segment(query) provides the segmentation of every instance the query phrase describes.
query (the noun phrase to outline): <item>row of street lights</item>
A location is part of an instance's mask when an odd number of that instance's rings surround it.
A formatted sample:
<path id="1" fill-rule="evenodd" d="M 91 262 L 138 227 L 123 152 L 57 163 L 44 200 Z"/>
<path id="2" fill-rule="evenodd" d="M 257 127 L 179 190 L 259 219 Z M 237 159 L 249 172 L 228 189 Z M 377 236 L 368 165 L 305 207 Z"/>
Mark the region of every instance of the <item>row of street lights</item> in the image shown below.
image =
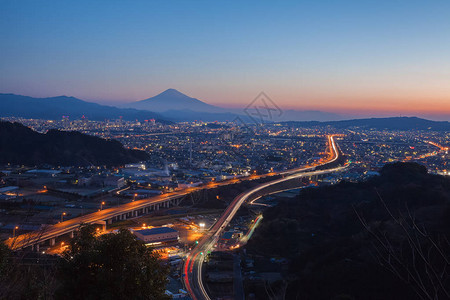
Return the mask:
<path id="1" fill-rule="evenodd" d="M 64 218 L 64 216 L 68 215 L 67 214 L 66 212 L 62 212 L 61 215 L 61 222 L 63 222 Z M 103 210 L 103 205 L 105 205 L 105 202 L 103 201 L 102 200 L 100 210 Z M 16 226 L 17 228 L 14 229 L 18 229 L 18 227 Z"/>
<path id="2" fill-rule="evenodd" d="M 13 229 L 13 238 L 15 238 L 16 229 L 17 231 L 19 228 L 19 226 L 15 226 Z M 59 222 L 63 222 L 64 216 L 68 215 L 67 214 L 66 212 L 62 212 L 61 215 L 61 221 Z"/>
<path id="3" fill-rule="evenodd" d="M 64 220 L 64 216 L 68 215 L 67 214 L 66 212 L 62 212 L 60 218 L 61 216 L 60 221 L 61 222 L 65 221 Z M 15 226 L 13 229 L 13 238 L 15 238 L 15 234 L 17 229 L 19 229 L 19 226 Z M 103 209 L 103 205 L 105 205 L 105 202 L 101 202 L 101 206 L 100 210 L 102 210 Z"/>

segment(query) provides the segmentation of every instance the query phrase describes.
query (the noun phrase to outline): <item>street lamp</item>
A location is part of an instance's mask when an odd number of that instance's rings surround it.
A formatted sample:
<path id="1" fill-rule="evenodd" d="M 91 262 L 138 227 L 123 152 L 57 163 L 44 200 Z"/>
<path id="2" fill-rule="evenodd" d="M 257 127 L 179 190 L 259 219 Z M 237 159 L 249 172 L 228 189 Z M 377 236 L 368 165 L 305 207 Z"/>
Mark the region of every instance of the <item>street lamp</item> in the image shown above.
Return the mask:
<path id="1" fill-rule="evenodd" d="M 61 222 L 63 222 L 63 218 L 66 214 L 66 212 L 63 212 L 61 215 Z"/>
<path id="2" fill-rule="evenodd" d="M 105 205 L 105 202 L 101 202 L 101 206 L 100 210 L 102 210 L 103 209 L 103 205 Z"/>
<path id="3" fill-rule="evenodd" d="M 16 225 L 13 229 L 13 239 L 15 236 L 15 231 L 20 228 L 17 226 Z"/>
<path id="4" fill-rule="evenodd" d="M 134 195 L 133 201 L 133 203 L 138 195 L 136 192 Z"/>

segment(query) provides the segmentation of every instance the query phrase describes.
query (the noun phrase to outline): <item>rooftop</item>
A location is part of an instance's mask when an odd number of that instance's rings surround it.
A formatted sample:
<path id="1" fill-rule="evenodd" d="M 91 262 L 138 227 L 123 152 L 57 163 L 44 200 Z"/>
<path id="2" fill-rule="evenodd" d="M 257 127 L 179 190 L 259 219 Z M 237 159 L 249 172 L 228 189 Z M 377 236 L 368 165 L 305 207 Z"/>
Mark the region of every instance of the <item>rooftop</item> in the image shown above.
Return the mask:
<path id="1" fill-rule="evenodd" d="M 134 231 L 141 234 L 145 236 L 159 234 L 165 233 L 169 233 L 178 232 L 174 229 L 169 227 L 155 227 L 155 228 L 140 230 Z"/>

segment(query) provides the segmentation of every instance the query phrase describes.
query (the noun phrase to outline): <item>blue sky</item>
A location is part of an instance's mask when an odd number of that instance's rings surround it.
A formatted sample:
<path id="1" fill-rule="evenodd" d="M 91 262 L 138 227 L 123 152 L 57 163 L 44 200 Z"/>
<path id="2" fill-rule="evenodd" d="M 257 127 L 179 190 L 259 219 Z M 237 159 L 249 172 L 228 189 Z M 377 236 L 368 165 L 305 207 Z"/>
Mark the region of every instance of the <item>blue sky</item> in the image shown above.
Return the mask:
<path id="1" fill-rule="evenodd" d="M 69 95 L 98 102 L 114 103 L 138 100 L 150 97 L 168 88 L 175 88 L 191 96 L 219 105 L 244 106 L 261 91 L 265 91 L 283 108 L 315 109 L 372 113 L 388 112 L 410 114 L 429 113 L 450 114 L 450 1 L 291 1 L 94 1 L 0 1 L 0 91 L 35 96 Z"/>

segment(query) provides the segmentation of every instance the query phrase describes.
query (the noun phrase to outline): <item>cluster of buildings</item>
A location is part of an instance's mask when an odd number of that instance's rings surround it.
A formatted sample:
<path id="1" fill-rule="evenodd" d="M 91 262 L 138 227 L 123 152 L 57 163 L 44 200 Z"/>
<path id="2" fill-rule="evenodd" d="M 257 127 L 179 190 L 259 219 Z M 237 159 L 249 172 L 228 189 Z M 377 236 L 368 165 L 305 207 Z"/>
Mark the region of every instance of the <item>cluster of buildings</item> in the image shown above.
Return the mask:
<path id="1" fill-rule="evenodd" d="M 372 175 L 387 163 L 399 161 L 407 162 L 412 161 L 420 163 L 427 167 L 430 172 L 445 174 L 450 168 L 449 164 L 450 158 L 448 147 L 450 137 L 450 133 L 446 132 L 400 131 L 353 130 L 337 141 L 342 150 L 348 157 L 352 164 L 351 171 L 362 178 L 368 175 Z"/>
<path id="2" fill-rule="evenodd" d="M 450 175 L 450 161 L 449 148 L 450 133 L 426 131 L 380 131 L 361 128 L 343 129 L 315 126 L 307 128 L 295 126 L 295 123 L 267 124 L 260 126 L 249 124 L 239 125 L 229 122 L 195 122 L 171 124 L 161 124 L 151 119 L 144 122 L 117 120 L 99 122 L 85 119 L 73 120 L 65 117 L 60 120 L 8 119 L 22 123 L 40 132 L 44 133 L 51 129 L 74 130 L 108 139 L 117 139 L 128 148 L 144 150 L 150 154 L 149 161 L 112 168 L 97 166 L 86 167 L 60 166 L 41 166 L 31 167 L 6 165 L 0 167 L 0 235 L 3 227 L 20 222 L 26 214 L 27 225 L 51 224 L 69 218 L 132 201 L 213 182 L 248 176 L 255 173 L 267 173 L 280 171 L 315 162 L 326 156 L 326 134 L 338 134 L 337 143 L 350 162 L 350 167 L 344 172 L 331 174 L 317 180 L 333 185 L 341 180 L 356 181 L 375 175 L 384 164 L 396 161 L 416 161 L 426 166 L 432 173 Z"/>

